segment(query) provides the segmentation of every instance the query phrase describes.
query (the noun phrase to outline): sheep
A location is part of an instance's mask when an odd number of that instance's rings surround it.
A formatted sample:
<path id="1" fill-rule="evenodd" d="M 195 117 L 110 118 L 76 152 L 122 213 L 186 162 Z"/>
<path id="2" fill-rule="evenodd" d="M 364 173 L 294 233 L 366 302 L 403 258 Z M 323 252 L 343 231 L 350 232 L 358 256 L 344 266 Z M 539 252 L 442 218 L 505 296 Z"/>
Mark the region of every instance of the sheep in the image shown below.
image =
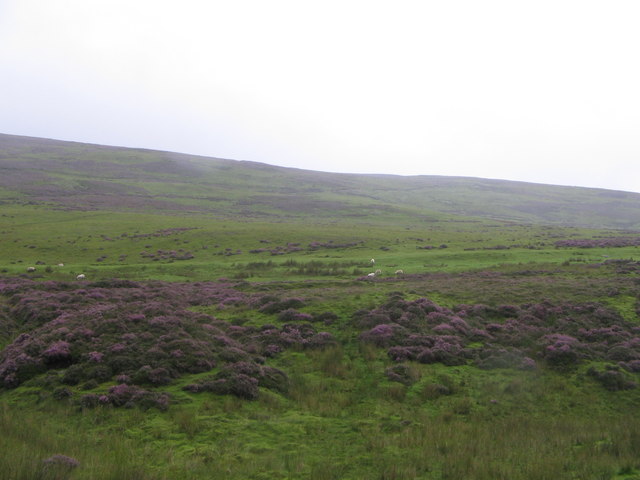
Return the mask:
<path id="1" fill-rule="evenodd" d="M 376 273 L 375 275 L 375 272 L 373 272 L 368 274 L 367 273 L 367 277 L 375 277 Z"/>
<path id="2" fill-rule="evenodd" d="M 404 271 L 401 269 L 397 270 L 396 269 L 395 274 L 398 275 L 404 274 Z"/>
<path id="3" fill-rule="evenodd" d="M 370 262 L 373 266 L 375 264 L 375 260 L 373 257 L 370 261 Z"/>
<path id="4" fill-rule="evenodd" d="M 31 266 L 27 268 L 27 272 L 31 273 L 36 271 L 36 268 L 32 266 Z"/>
<path id="5" fill-rule="evenodd" d="M 63 263 L 59 263 L 58 266 L 59 267 L 64 267 L 64 264 Z"/>
<path id="6" fill-rule="evenodd" d="M 77 275 L 76 279 L 79 280 L 84 280 L 86 278 L 85 275 L 86 274 L 81 274 Z"/>
<path id="7" fill-rule="evenodd" d="M 379 269 L 378 269 L 374 272 L 376 276 L 377 275 L 383 274 L 381 273 L 383 272 Z"/>

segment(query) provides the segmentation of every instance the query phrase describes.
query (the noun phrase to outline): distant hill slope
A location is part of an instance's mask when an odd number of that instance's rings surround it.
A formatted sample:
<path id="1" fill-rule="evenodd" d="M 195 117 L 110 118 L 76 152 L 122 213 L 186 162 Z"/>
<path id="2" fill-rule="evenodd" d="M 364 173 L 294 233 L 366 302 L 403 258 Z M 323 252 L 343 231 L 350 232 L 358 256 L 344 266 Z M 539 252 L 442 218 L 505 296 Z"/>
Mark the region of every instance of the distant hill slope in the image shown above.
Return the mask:
<path id="1" fill-rule="evenodd" d="M 364 217 L 385 212 L 439 217 L 457 215 L 541 224 L 557 224 L 599 228 L 640 229 L 640 194 L 591 188 L 569 187 L 465 177 L 370 175 L 327 173 L 272 166 L 259 163 L 211 158 L 151 150 L 104 146 L 0 134 L 0 203 L 25 202 L 50 204 L 58 208 L 86 210 L 120 210 L 206 213 L 223 216 L 270 218 L 357 216 Z"/>

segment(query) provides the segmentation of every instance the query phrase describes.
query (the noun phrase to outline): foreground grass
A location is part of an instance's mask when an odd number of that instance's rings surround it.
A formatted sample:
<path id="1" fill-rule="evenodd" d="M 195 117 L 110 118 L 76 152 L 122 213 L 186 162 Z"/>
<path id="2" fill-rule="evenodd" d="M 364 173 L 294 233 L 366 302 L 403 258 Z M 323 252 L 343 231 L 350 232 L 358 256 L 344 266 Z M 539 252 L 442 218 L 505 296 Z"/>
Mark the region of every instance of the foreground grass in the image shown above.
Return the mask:
<path id="1" fill-rule="evenodd" d="M 374 386 L 361 402 L 358 391 L 348 392 L 340 382 L 307 380 L 297 385 L 289 400 L 265 391 L 255 403 L 229 398 L 210 397 L 175 406 L 169 412 L 103 409 L 84 411 L 51 401 L 42 401 L 36 405 L 2 405 L 0 416 L 1 478 L 22 479 L 68 478 L 75 479 L 193 479 L 205 478 L 306 479 L 508 479 L 598 479 L 631 478 L 639 466 L 637 454 L 640 444 L 640 420 L 634 414 L 606 414 L 596 405 L 591 415 L 562 414 L 544 415 L 542 410 L 548 399 L 542 393 L 539 405 L 529 404 L 533 412 L 494 403 L 495 409 L 481 408 L 471 391 L 445 399 L 412 398 L 395 385 Z M 68 455 L 80 461 L 80 467 L 61 476 L 51 477 L 41 461 L 55 454 Z"/>

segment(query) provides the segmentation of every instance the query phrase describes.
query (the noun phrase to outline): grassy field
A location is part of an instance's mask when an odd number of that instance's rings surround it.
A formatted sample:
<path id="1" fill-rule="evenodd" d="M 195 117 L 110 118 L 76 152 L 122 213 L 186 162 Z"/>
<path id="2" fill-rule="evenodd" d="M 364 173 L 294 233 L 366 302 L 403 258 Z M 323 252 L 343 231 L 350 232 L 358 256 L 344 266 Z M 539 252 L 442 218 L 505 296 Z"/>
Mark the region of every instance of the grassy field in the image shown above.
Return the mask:
<path id="1" fill-rule="evenodd" d="M 638 224 L 622 217 L 598 225 L 599 213 L 583 213 L 572 225 L 568 219 L 578 211 L 562 207 L 589 192 L 539 187 L 553 208 L 514 219 L 513 205 L 520 185 L 450 179 L 418 198 L 422 183 L 399 185 L 396 178 L 337 176 L 295 171 L 295 183 L 276 168 L 223 161 L 209 168 L 199 158 L 185 171 L 154 152 L 61 144 L 52 151 L 50 142 L 24 142 L 3 149 L 13 176 L 0 194 L 0 479 L 381 479 L 628 480 L 640 478 L 640 279 Z M 56 182 L 33 187 L 35 164 L 55 170 Z M 633 213 L 632 194 L 598 191 L 599 200 L 617 198 Z M 77 158 L 91 160 L 94 184 Z M 198 175 L 204 167 L 213 169 L 215 176 Z M 453 181 L 465 189 L 449 192 Z"/>

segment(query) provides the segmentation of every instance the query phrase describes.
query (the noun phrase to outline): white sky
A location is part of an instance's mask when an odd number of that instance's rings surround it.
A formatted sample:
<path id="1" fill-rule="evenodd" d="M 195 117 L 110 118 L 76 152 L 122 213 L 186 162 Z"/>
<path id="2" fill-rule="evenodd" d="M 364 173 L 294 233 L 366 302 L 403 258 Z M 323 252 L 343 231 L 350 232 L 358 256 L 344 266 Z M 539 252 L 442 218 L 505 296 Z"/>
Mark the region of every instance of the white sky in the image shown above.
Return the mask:
<path id="1" fill-rule="evenodd" d="M 640 3 L 636 0 L 425 0 L 419 1 L 327 0 L 0 0 L 0 132 L 113 145 L 150 148 L 326 171 L 471 176 L 640 191 Z"/>

